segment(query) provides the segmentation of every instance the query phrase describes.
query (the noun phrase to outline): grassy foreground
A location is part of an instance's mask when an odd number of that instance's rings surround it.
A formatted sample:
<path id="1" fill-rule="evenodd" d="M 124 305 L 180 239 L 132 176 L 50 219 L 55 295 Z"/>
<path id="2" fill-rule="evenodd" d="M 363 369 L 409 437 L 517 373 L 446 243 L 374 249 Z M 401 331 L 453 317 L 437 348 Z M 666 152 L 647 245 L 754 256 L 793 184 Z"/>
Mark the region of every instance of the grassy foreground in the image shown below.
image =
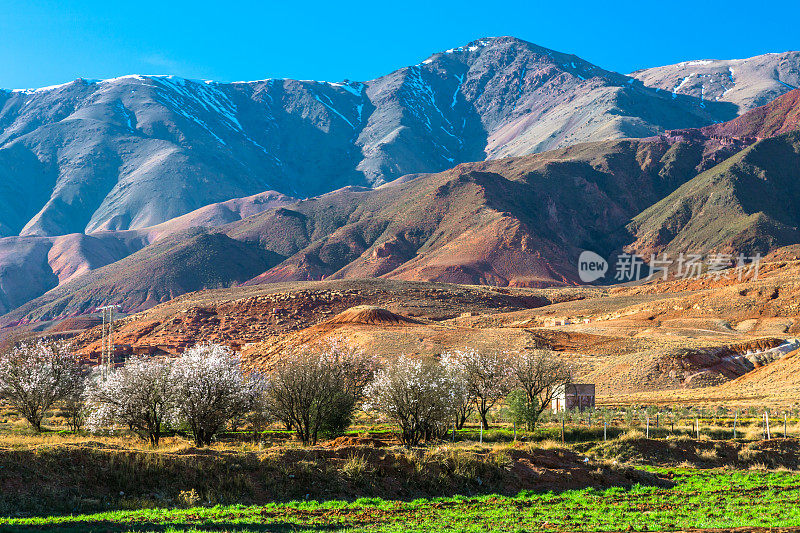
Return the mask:
<path id="1" fill-rule="evenodd" d="M 257 506 L 222 506 L 185 509 L 156 509 L 55 517 L 0 519 L 0 531 L 48 529 L 63 531 L 376 531 L 390 532 L 455 530 L 475 532 L 500 531 L 666 531 L 689 528 L 753 527 L 760 526 L 800 526 L 800 473 L 785 472 L 653 468 L 655 472 L 672 478 L 676 486 L 669 488 L 636 485 L 630 489 L 585 489 L 554 493 L 523 492 L 513 497 L 496 496 L 434 498 L 402 502 L 377 499 L 360 499 L 353 502 L 334 501 L 322 502 L 311 501 Z"/>

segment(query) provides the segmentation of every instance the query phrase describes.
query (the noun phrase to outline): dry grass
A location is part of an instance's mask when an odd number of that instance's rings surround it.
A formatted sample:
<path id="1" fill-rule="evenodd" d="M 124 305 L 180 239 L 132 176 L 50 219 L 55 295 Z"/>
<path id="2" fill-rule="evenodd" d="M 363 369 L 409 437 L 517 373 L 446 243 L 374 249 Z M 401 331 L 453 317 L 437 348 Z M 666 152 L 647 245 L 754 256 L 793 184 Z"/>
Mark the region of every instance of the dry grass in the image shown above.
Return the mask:
<path id="1" fill-rule="evenodd" d="M 719 457 L 716 448 L 710 449 L 695 449 L 696 454 L 700 460 L 711 462 L 715 462 Z"/>
<path id="2" fill-rule="evenodd" d="M 645 438 L 645 433 L 638 429 L 630 429 L 624 433 L 619 436 L 616 440 L 622 441 L 631 440 L 637 440 Z"/>
<path id="3" fill-rule="evenodd" d="M 759 427 L 749 427 L 744 429 L 744 430 L 740 432 L 741 438 L 748 440 L 759 440 L 763 438 L 764 434 L 763 429 Z"/>
<path id="4" fill-rule="evenodd" d="M 551 439 L 547 439 L 536 443 L 532 443 L 530 446 L 531 449 L 541 449 L 546 450 L 559 449 L 565 446 L 559 441 Z"/>
<path id="5" fill-rule="evenodd" d="M 513 461 L 507 449 L 494 449 L 490 455 L 490 458 L 495 465 L 499 468 L 509 470 L 513 465 Z"/>
<path id="6" fill-rule="evenodd" d="M 738 451 L 737 457 L 740 462 L 745 463 L 749 463 L 753 461 L 753 460 L 759 453 L 757 449 L 746 446 Z"/>
<path id="7" fill-rule="evenodd" d="M 145 452 L 164 454 L 181 454 L 190 453 L 197 448 L 191 440 L 181 437 L 163 437 L 158 447 L 154 448 L 147 442 L 131 434 L 102 435 L 96 434 L 46 433 L 38 434 L 23 432 L 0 433 L 0 450 L 35 450 L 41 448 L 66 447 L 73 448 L 83 448 L 116 451 Z M 273 448 L 286 450 L 300 448 L 300 444 L 291 441 L 281 442 L 279 446 L 267 446 L 260 442 L 242 442 L 222 442 L 214 443 L 204 449 L 210 451 L 234 453 L 263 452 Z"/>
<path id="8" fill-rule="evenodd" d="M 370 470 L 368 461 L 363 455 L 356 453 L 351 453 L 342 465 L 341 470 L 343 476 L 353 481 L 360 481 L 368 474 Z"/>

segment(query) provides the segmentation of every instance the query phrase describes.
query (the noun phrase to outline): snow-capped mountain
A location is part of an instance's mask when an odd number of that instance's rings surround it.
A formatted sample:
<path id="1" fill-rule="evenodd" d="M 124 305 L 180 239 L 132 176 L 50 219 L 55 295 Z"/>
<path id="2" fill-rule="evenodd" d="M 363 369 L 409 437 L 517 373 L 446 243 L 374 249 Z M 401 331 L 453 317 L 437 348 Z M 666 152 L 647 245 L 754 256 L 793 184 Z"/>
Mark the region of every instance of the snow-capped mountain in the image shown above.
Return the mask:
<path id="1" fill-rule="evenodd" d="M 146 306 L 195 288 L 238 282 L 265 271 L 265 279 L 302 279 L 335 273 L 363 276 L 384 275 L 388 265 L 413 259 L 411 244 L 437 238 L 438 210 L 423 210 L 427 227 L 410 219 L 407 212 L 427 203 L 429 192 L 444 203 L 451 185 L 425 192 L 414 202 L 402 196 L 421 184 L 398 187 L 423 175 L 445 171 L 463 163 L 536 153 L 589 141 L 642 137 L 720 122 L 797 84 L 797 52 L 728 62 L 695 62 L 638 72 L 631 77 L 608 71 L 580 59 L 509 37 L 483 39 L 435 55 L 372 81 L 335 83 L 281 79 L 228 83 L 189 80 L 168 76 L 128 76 L 107 80 L 78 80 L 54 87 L 0 92 L 0 314 L 57 288 L 69 297 L 80 278 L 107 265 L 127 260 L 106 283 L 127 282 L 132 269 L 140 271 L 135 306 Z M 543 197 L 576 194 L 564 184 L 588 183 L 581 157 L 593 153 L 592 166 L 602 173 L 624 162 L 620 172 L 638 184 L 653 168 L 651 159 L 667 161 L 658 186 L 670 190 L 691 177 L 696 160 L 683 169 L 667 163 L 692 159 L 677 149 L 660 155 L 646 151 L 663 143 L 646 143 L 631 162 L 620 155 L 631 151 L 614 143 L 577 147 L 543 156 L 550 181 Z M 429 265 L 408 270 L 421 278 L 484 282 L 483 269 L 449 264 L 452 247 L 444 247 L 435 269 Z M 90 283 L 78 304 L 56 298 L 49 313 L 84 312 L 118 294 L 99 292 Z M 787 121 L 770 121 L 770 131 L 754 133 L 734 120 L 731 135 L 770 136 L 786 130 Z M 378 259 L 350 265 L 338 264 L 374 240 Z M 309 213 L 279 209 L 300 199 L 340 189 L 335 195 L 303 202 Z M 725 145 L 721 152 L 702 153 L 704 162 L 715 163 L 736 146 Z M 465 209 L 451 226 L 463 231 L 465 221 L 479 222 Z M 542 224 L 535 211 L 519 213 L 534 226 Z M 248 217 L 261 212 L 270 224 L 260 226 Z M 168 278 L 156 292 L 151 286 L 158 275 Z M 239 222 L 235 230 L 203 230 Z M 586 237 L 574 219 L 573 235 Z M 725 72 L 733 76 L 734 87 L 724 84 Z M 351 211 L 334 206 L 344 197 Z M 383 199 L 372 208 L 363 198 Z M 546 262 L 556 252 L 539 250 Z M 498 162 L 497 173 L 506 173 L 505 162 Z M 700 69 L 718 72 L 707 79 Z M 394 180 L 373 195 L 371 189 Z M 457 231 L 446 238 L 460 243 Z M 630 215 L 637 210 L 629 206 L 621 210 Z M 796 115 L 780 110 L 779 117 Z M 337 208 L 311 209 L 330 204 Z"/>
<path id="2" fill-rule="evenodd" d="M 0 91 L 0 235 L 57 235 L 152 226 L 211 203 L 254 194 L 269 189 L 299 197 L 315 196 L 347 185 L 375 186 L 406 174 L 442 171 L 461 162 L 531 153 L 579 142 L 622 137 L 643 137 L 671 128 L 699 126 L 733 116 L 730 107 L 706 104 L 689 96 L 674 99 L 623 75 L 609 72 L 577 58 L 509 37 L 478 40 L 368 82 L 333 83 L 279 79 L 233 83 L 194 81 L 168 76 L 131 76 L 99 81 L 79 79 L 64 85 L 34 90 Z"/>
<path id="3" fill-rule="evenodd" d="M 800 87 L 800 52 L 790 52 L 766 54 L 746 59 L 720 60 L 698 60 L 640 70 L 630 74 L 646 85 L 659 88 L 676 95 L 687 95 L 715 102 L 729 102 L 738 105 L 741 112 L 764 105 L 791 90 Z"/>

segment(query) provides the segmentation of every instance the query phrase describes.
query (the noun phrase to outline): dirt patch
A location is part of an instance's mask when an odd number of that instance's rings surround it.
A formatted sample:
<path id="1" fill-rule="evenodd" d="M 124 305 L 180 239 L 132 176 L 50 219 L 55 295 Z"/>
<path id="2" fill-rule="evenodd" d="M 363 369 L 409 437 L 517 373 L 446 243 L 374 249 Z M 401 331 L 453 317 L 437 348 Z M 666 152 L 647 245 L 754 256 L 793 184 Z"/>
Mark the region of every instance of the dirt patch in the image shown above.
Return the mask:
<path id="1" fill-rule="evenodd" d="M 353 307 L 339 314 L 328 321 L 331 324 L 356 324 L 379 325 L 392 325 L 419 324 L 419 321 L 409 318 L 375 306 L 365 305 Z"/>
<path id="2" fill-rule="evenodd" d="M 382 440 L 367 437 L 349 436 L 341 436 L 327 443 L 323 444 L 323 446 L 336 448 L 358 446 L 366 446 L 376 448 L 380 448 L 388 446 L 388 443 Z"/>

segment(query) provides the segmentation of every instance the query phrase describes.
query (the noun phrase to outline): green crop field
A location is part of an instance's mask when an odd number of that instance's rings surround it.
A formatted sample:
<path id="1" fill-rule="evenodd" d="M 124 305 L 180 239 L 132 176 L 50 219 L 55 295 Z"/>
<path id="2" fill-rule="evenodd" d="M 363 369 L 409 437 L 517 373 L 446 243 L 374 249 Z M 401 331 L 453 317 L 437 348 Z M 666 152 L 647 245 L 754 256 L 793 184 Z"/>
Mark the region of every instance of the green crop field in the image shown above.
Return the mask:
<path id="1" fill-rule="evenodd" d="M 377 531 L 391 532 L 456 530 L 476 532 L 501 531 L 667 531 L 686 528 L 752 527 L 757 526 L 800 526 L 800 474 L 791 472 L 678 469 L 650 469 L 673 480 L 675 486 L 666 488 L 637 485 L 628 490 L 617 488 L 603 490 L 589 489 L 552 493 L 523 492 L 514 497 L 487 496 L 422 499 L 406 502 L 377 499 L 360 499 L 355 501 L 297 502 L 259 506 L 220 506 L 204 508 L 118 511 L 88 515 L 0 519 L 0 531 L 17 531 L 51 529 L 61 531 Z"/>

